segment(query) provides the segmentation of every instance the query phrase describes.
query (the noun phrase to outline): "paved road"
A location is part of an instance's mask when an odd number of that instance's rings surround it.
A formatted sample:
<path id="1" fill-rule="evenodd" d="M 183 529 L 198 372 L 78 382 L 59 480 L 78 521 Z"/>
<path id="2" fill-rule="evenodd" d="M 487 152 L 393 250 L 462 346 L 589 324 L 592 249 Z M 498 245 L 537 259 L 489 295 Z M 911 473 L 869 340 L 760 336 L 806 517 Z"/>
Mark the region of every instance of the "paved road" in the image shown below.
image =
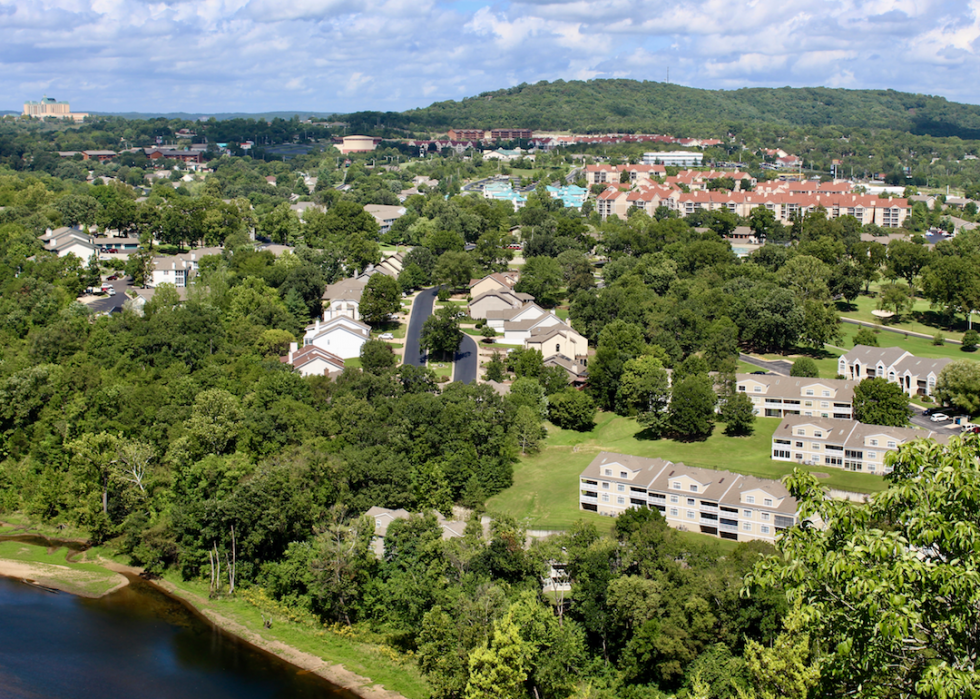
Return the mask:
<path id="1" fill-rule="evenodd" d="M 469 335 L 464 333 L 462 340 L 455 356 L 455 369 L 454 380 L 468 384 L 475 383 L 478 369 L 478 347 L 475 338 Z"/>
<path id="2" fill-rule="evenodd" d="M 405 340 L 403 364 L 422 366 L 423 362 L 419 344 L 421 330 L 425 321 L 432 313 L 434 304 L 438 291 L 438 286 L 421 292 L 414 301 Z"/>
<path id="3" fill-rule="evenodd" d="M 771 361 L 758 359 L 744 353 L 740 353 L 740 359 L 744 362 L 760 368 L 767 371 L 789 377 L 792 364 L 791 362 L 784 360 L 777 360 Z"/>
<path id="4" fill-rule="evenodd" d="M 129 286 L 128 281 L 124 279 L 108 282 L 116 291 L 115 296 L 106 296 L 95 301 L 88 305 L 92 313 L 106 313 L 121 312 L 123 305 L 127 298 L 124 292 Z"/>

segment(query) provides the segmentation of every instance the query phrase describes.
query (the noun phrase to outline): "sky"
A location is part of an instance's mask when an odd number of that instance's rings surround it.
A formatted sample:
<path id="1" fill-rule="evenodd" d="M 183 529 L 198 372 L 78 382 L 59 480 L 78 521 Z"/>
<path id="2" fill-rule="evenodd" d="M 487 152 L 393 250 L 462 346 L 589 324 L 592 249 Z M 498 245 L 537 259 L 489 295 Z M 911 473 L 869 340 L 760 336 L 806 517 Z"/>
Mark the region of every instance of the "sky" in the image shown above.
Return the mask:
<path id="1" fill-rule="evenodd" d="M 463 0 L 0 0 L 0 109 L 21 110 L 24 101 L 47 96 L 69 101 L 73 111 L 134 112 L 399 111 L 528 82 L 612 78 L 666 81 L 701 88 L 808 86 L 891 89 L 944 96 L 953 101 L 980 104 L 980 0 L 954 2 L 941 0 L 533 0 L 493 3 Z"/>

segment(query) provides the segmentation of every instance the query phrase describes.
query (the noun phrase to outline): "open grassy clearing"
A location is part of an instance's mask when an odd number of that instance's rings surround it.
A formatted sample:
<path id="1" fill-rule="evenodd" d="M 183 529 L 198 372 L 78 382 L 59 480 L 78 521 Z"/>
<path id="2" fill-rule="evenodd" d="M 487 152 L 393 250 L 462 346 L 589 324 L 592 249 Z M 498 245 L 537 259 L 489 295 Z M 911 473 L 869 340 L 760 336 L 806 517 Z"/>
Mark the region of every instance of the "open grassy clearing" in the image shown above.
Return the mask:
<path id="1" fill-rule="evenodd" d="M 102 595 L 120 584 L 121 578 L 115 573 L 93 563 L 81 562 L 71 562 L 67 561 L 68 549 L 63 547 L 51 549 L 14 541 L 0 542 L 0 559 L 21 563 L 30 564 L 32 578 L 43 584 L 47 583 L 73 593 L 94 596 Z"/>
<path id="2" fill-rule="evenodd" d="M 954 315 L 952 326 L 948 326 L 938 310 L 930 308 L 930 301 L 916 296 L 912 309 L 896 319 L 890 319 L 886 326 L 933 335 L 940 330 L 958 340 L 967 329 L 967 324 L 963 314 Z M 872 311 L 876 309 L 878 301 L 877 294 L 880 284 L 872 284 L 870 288 L 871 295 L 861 295 L 849 306 L 842 301 L 837 304 L 839 315 L 878 324 L 883 320 L 873 315 Z"/>
<path id="3" fill-rule="evenodd" d="M 933 345 L 930 339 L 890 332 L 883 330 L 876 334 L 880 347 L 899 347 L 918 357 L 930 358 L 973 359 L 979 358 L 977 352 L 969 352 L 963 351 L 961 345 L 946 344 L 940 345 Z M 850 349 L 854 346 L 853 338 L 861 328 L 856 325 L 843 323 L 841 327 L 844 337 L 841 346 Z"/>
<path id="4" fill-rule="evenodd" d="M 823 467 L 810 467 L 770 460 L 771 436 L 780 421 L 775 418 L 757 418 L 755 433 L 751 437 L 733 438 L 724 436 L 720 425 L 705 442 L 686 443 L 663 439 L 657 440 L 642 439 L 641 430 L 635 420 L 600 412 L 595 429 L 585 433 L 563 430 L 548 423 L 548 439 L 539 454 L 522 458 L 514 468 L 514 485 L 487 502 L 488 510 L 510 515 L 529 522 L 529 527 L 537 529 L 565 529 L 578 520 L 608 522 L 610 518 L 578 509 L 579 475 L 601 450 L 646 457 L 657 457 L 702 468 L 729 470 L 737 473 L 775 479 L 785 476 L 797 467 L 827 475 L 819 482 L 828 487 L 867 493 L 883 490 L 886 484 L 880 477 Z M 608 523 L 602 526 L 607 530 L 613 525 Z"/>

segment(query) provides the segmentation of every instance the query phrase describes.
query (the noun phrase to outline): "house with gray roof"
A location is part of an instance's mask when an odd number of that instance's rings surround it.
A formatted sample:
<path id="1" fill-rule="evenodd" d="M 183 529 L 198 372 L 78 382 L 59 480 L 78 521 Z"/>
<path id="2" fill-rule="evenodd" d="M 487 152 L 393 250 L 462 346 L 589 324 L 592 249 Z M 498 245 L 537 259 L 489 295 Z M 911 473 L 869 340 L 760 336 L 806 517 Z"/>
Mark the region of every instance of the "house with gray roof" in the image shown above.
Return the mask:
<path id="1" fill-rule="evenodd" d="M 858 345 L 838 359 L 838 373 L 846 378 L 858 381 L 868 378 L 883 378 L 892 383 L 897 383 L 908 396 L 922 395 L 932 396 L 941 370 L 953 360 L 949 359 L 933 359 L 917 358 L 909 352 L 897 347 L 881 348 Z"/>

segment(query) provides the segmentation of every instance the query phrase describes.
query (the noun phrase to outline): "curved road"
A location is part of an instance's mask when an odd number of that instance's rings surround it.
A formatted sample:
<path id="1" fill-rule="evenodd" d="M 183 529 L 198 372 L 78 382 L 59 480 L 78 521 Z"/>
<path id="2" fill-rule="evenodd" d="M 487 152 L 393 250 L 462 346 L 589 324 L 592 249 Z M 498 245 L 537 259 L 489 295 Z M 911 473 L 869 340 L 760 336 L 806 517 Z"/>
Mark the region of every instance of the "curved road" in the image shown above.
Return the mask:
<path id="1" fill-rule="evenodd" d="M 406 333 L 403 364 L 418 366 L 423 365 L 419 342 L 421 330 L 425 321 L 432 313 L 438 290 L 438 286 L 420 292 L 413 303 L 408 328 Z"/>
<path id="2" fill-rule="evenodd" d="M 422 366 L 424 362 L 419 343 L 421 331 L 426 319 L 432 314 L 434 305 L 438 292 L 438 286 L 421 292 L 414 301 L 406 334 L 403 360 L 403 364 Z M 478 367 L 478 350 L 476 342 L 471 336 L 464 334 L 455 356 L 455 380 L 465 383 L 475 383 Z"/>

